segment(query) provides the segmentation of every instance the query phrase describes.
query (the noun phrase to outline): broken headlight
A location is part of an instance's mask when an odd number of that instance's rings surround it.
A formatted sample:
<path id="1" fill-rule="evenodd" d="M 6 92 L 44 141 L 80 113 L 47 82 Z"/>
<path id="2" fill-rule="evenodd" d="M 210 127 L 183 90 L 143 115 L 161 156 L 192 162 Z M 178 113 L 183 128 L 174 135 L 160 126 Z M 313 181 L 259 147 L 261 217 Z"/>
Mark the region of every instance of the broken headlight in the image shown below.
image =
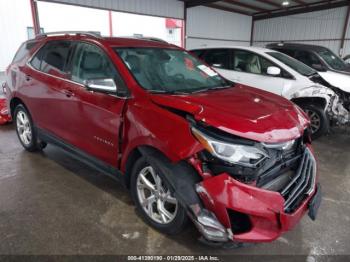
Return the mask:
<path id="1" fill-rule="evenodd" d="M 238 144 L 228 143 L 223 141 L 219 141 L 205 134 L 192 126 L 192 133 L 203 146 L 206 150 L 216 157 L 227 162 L 248 167 L 254 167 L 262 161 L 268 157 L 267 153 L 261 149 L 253 146 Z"/>

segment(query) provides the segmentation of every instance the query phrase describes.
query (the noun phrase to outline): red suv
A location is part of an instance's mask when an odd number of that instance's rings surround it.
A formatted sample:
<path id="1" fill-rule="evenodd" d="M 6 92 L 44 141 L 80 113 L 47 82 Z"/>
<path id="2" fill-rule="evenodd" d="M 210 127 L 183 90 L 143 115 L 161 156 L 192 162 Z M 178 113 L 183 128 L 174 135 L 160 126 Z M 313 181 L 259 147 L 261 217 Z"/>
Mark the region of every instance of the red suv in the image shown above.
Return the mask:
<path id="1" fill-rule="evenodd" d="M 307 117 L 298 107 L 282 97 L 260 90 L 227 81 L 204 63 L 179 47 L 154 39 L 108 38 L 84 32 L 66 32 L 40 35 L 22 45 L 7 70 L 7 83 L 4 89 L 20 142 L 27 151 L 41 150 L 49 143 L 61 147 L 74 157 L 110 176 L 121 181 L 129 188 L 138 211 L 146 222 L 163 233 L 176 234 L 183 229 L 189 218 L 193 221 L 207 243 L 230 243 L 272 241 L 294 226 L 307 211 L 313 220 L 321 200 L 321 192 L 316 180 L 316 164 L 310 144 Z"/>

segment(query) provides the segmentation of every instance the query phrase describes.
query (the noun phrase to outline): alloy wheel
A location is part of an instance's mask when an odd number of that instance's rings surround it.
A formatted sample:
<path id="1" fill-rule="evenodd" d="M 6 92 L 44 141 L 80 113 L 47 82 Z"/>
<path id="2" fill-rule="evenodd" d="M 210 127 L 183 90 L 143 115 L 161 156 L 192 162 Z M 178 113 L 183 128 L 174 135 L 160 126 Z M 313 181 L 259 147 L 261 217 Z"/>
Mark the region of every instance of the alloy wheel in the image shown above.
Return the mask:
<path id="1" fill-rule="evenodd" d="M 168 224 L 175 219 L 178 210 L 178 203 L 177 199 L 173 197 L 169 189 L 165 185 L 161 178 L 155 171 L 151 166 L 145 166 L 139 173 L 137 179 L 137 193 L 138 199 L 143 209 L 148 216 L 154 221 L 160 224 Z"/>
<path id="2" fill-rule="evenodd" d="M 21 140 L 24 145 L 29 145 L 32 141 L 32 130 L 30 121 L 27 115 L 24 111 L 18 111 L 17 115 L 16 116 L 16 125 L 18 134 Z"/>
<path id="3" fill-rule="evenodd" d="M 319 115 L 314 111 L 308 109 L 304 111 L 307 113 L 307 114 L 310 120 L 311 128 L 312 133 L 315 133 L 320 129 L 321 125 L 321 119 Z"/>

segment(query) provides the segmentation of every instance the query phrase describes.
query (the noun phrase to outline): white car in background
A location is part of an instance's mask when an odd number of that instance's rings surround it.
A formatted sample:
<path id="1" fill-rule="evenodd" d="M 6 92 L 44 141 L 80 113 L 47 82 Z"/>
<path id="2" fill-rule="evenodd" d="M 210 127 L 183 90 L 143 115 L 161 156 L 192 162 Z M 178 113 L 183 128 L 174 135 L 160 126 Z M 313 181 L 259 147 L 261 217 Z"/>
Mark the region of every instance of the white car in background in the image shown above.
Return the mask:
<path id="1" fill-rule="evenodd" d="M 272 43 L 267 45 L 267 48 L 275 50 L 286 54 L 296 59 L 317 71 L 318 73 L 325 81 L 324 85 L 332 89 L 338 95 L 346 109 L 350 111 L 350 64 L 345 63 L 342 59 L 329 49 L 323 46 L 295 43 Z M 349 55 L 347 59 L 349 60 Z"/>
<path id="2" fill-rule="evenodd" d="M 300 62 L 282 53 L 273 50 L 257 47 L 229 47 L 215 47 L 196 49 L 190 51 L 213 67 L 224 77 L 234 82 L 239 83 L 261 89 L 280 95 L 292 101 L 302 108 L 309 116 L 311 123 L 312 138 L 316 138 L 328 132 L 330 125 L 341 124 L 346 124 L 349 120 L 349 113 L 343 106 L 338 97 L 333 90 L 322 85 L 323 79 L 319 76 L 315 70 Z"/>

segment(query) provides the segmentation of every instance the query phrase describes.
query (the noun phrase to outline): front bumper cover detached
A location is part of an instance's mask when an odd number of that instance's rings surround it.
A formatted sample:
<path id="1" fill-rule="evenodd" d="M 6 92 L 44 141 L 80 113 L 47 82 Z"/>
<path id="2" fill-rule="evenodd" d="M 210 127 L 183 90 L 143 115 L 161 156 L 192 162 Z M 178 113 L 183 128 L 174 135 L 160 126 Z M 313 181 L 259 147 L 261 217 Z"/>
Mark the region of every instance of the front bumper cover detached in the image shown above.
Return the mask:
<path id="1" fill-rule="evenodd" d="M 208 177 L 203 180 L 200 179 L 194 168 L 183 161 L 174 165 L 167 160 L 164 156 L 147 148 L 140 151 L 147 159 L 147 160 L 167 182 L 175 196 L 185 208 L 187 207 L 188 214 L 202 235 L 207 244 L 236 244 L 233 246 L 242 246 L 242 242 L 265 242 L 272 241 L 279 237 L 282 233 L 291 229 L 295 226 L 311 206 L 315 215 L 320 202 L 315 200 L 316 204 L 311 204 L 316 191 L 316 179 L 312 179 L 313 189 L 292 212 L 285 212 L 285 198 L 278 192 L 271 191 L 245 184 L 236 180 L 226 173 L 222 173 L 217 175 Z M 238 221 L 234 219 L 243 219 L 249 220 L 249 228 L 244 224 L 235 225 Z M 313 165 L 317 165 L 310 150 L 306 149 L 308 154 L 312 156 Z M 305 172 L 301 172 L 303 180 Z M 313 176 L 316 175 L 316 169 L 312 169 L 315 171 Z M 242 226 L 245 231 L 241 231 Z M 195 190 L 192 189 L 195 184 Z M 237 229 L 241 230 L 237 233 Z"/>
<path id="2" fill-rule="evenodd" d="M 220 242 L 226 242 L 230 240 L 236 242 L 269 242 L 275 240 L 284 232 L 291 230 L 300 220 L 309 209 L 309 217 L 314 220 L 321 201 L 321 193 L 320 186 L 316 184 L 316 173 L 315 169 L 309 179 L 308 187 L 304 191 L 300 192 L 301 200 L 295 208 L 291 212 L 286 210 L 286 200 L 281 193 L 267 190 L 241 183 L 225 173 L 206 179 L 196 185 L 196 190 L 205 205 L 207 212 L 202 213 L 202 217 L 197 216 L 195 223 L 205 239 L 209 241 Z M 245 230 L 235 233 L 235 223 L 242 223 L 242 221 L 234 221 L 241 218 L 248 220 L 249 225 Z M 312 156 L 310 161 L 315 165 L 317 164 Z M 305 177 L 301 171 L 301 176 L 299 181 Z M 232 213 L 240 215 L 241 216 L 231 216 Z M 307 148 L 307 154 L 312 154 Z M 296 192 L 296 189 L 290 192 Z M 298 184 L 294 188 L 298 188 Z"/>

